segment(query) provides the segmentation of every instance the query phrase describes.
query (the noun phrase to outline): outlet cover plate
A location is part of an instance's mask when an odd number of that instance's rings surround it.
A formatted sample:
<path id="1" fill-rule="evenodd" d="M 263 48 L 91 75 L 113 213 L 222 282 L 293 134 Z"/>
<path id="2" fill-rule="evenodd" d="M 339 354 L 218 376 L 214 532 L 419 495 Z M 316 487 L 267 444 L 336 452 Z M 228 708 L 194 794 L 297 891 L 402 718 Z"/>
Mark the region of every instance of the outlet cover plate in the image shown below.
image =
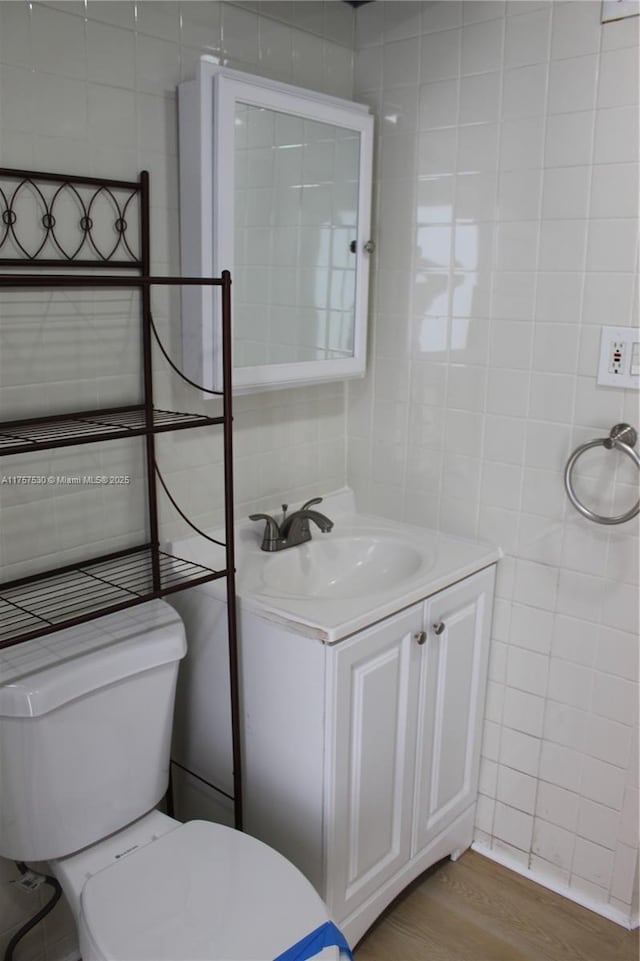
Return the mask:
<path id="1" fill-rule="evenodd" d="M 602 326 L 602 332 L 597 381 L 599 385 L 636 389 L 640 389 L 640 374 L 632 372 L 637 370 L 637 362 L 640 338 L 640 330 L 630 327 L 618 327 Z M 620 349 L 621 359 L 619 364 L 612 364 L 614 348 Z M 619 369 L 615 372 L 611 369 L 615 366 Z"/>

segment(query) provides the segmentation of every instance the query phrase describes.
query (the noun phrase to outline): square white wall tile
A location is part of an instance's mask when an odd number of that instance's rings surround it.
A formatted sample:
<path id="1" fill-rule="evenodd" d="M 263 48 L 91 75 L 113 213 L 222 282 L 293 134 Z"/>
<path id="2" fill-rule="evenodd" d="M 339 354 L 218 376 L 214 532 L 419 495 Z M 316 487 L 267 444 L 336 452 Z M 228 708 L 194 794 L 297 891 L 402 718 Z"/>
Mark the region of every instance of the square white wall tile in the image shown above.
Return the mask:
<path id="1" fill-rule="evenodd" d="M 529 415 L 535 419 L 563 423 L 569 423 L 572 415 L 575 391 L 575 380 L 567 373 L 541 373 L 536 371 L 531 375 L 530 390 Z"/>
<path id="2" fill-rule="evenodd" d="M 572 834 L 576 831 L 581 801 L 580 796 L 576 793 L 546 781 L 539 781 L 538 788 L 535 813 L 541 819 L 564 829 Z"/>
<path id="3" fill-rule="evenodd" d="M 523 604 L 547 610 L 553 609 L 555 605 L 557 578 L 557 571 L 552 567 L 527 561 L 517 561 L 516 566 L 514 592 L 514 600 Z"/>
<path id="4" fill-rule="evenodd" d="M 602 634 L 602 626 L 581 620 L 557 614 L 554 620 L 553 639 L 553 653 L 557 657 L 589 667 L 593 665 Z"/>
<path id="5" fill-rule="evenodd" d="M 638 214 L 638 186 L 639 176 L 638 163 L 613 165 L 594 165 L 592 169 L 591 194 L 591 202 L 590 213 L 593 218 L 612 218 L 616 217 L 633 218 Z"/>
<path id="6" fill-rule="evenodd" d="M 548 109 L 550 114 L 561 114 L 594 109 L 599 60 L 596 54 L 578 57 L 553 61 L 550 65 L 548 101 Z M 615 104 L 601 104 L 609 107 Z"/>
<path id="7" fill-rule="evenodd" d="M 639 93 L 639 62 L 636 49 L 630 48 L 608 52 L 602 52 L 600 59 L 600 68 L 598 80 L 597 103 L 598 108 L 615 107 L 638 103 Z"/>
<path id="8" fill-rule="evenodd" d="M 578 709 L 550 700 L 546 707 L 544 729 L 544 736 L 547 741 L 567 747 L 577 752 L 584 753 L 587 737 L 588 714 Z"/>
<path id="9" fill-rule="evenodd" d="M 542 212 L 543 220 L 570 220 L 586 218 L 589 205 L 589 189 L 591 177 L 591 167 L 585 165 L 580 167 L 576 166 L 555 168 L 551 167 L 544 171 L 544 192 Z M 577 267 L 579 271 L 582 267 L 581 260 Z M 552 269 L 556 269 L 557 265 L 553 265 Z"/>
<path id="10" fill-rule="evenodd" d="M 598 632 L 599 638 L 598 648 L 595 657 L 595 665 L 598 670 L 624 678 L 632 682 L 636 680 L 638 676 L 639 651 L 636 637 L 632 634 L 608 628 L 600 627 Z M 632 543 L 632 549 L 638 548 L 636 544 Z"/>
<path id="11" fill-rule="evenodd" d="M 572 868 L 573 874 L 605 888 L 609 887 L 613 870 L 614 858 L 613 852 L 608 849 L 596 844 L 581 837 L 576 838 Z"/>
<path id="12" fill-rule="evenodd" d="M 551 7 L 547 6 L 515 18 L 511 18 L 507 21 L 504 58 L 505 66 L 511 67 L 522 65 L 543 63 L 548 57 L 548 42 L 551 17 Z"/>
<path id="13" fill-rule="evenodd" d="M 580 837 L 611 850 L 615 850 L 618 834 L 618 828 L 620 821 L 620 813 L 613 809 L 586 799 L 581 799 L 578 806 L 578 814 L 577 831 Z"/>
<path id="14" fill-rule="evenodd" d="M 420 40 L 416 37 L 385 44 L 382 65 L 384 86 L 388 87 L 398 85 L 417 84 L 420 72 Z"/>
<path id="15" fill-rule="evenodd" d="M 500 763 L 524 774 L 537 777 L 540 752 L 540 740 L 525 733 L 504 727 L 502 732 L 499 750 L 499 759 Z"/>
<path id="16" fill-rule="evenodd" d="M 545 151 L 545 166 L 553 167 L 583 165 L 591 163 L 592 147 L 596 113 L 590 110 L 573 113 L 568 113 L 548 116 L 547 123 Z"/>
<path id="17" fill-rule="evenodd" d="M 547 654 L 551 649 L 553 622 L 553 615 L 549 611 L 514 603 L 512 612 L 510 639 L 511 643 L 542 654 Z"/>
<path id="18" fill-rule="evenodd" d="M 537 272 L 537 292 L 535 316 L 537 320 L 581 324 L 584 318 L 582 299 L 583 275 L 580 271 L 570 272 L 554 271 L 552 272 Z M 545 191 L 547 184 L 547 174 L 553 179 L 555 171 L 545 171 Z M 573 171 L 580 169 L 572 167 Z M 578 172 L 577 179 L 581 177 Z"/>
<path id="19" fill-rule="evenodd" d="M 562 4 L 555 5 L 553 9 L 553 17 L 551 47 L 551 55 L 553 59 L 561 59 L 594 53 L 599 50 L 601 34 L 600 15 L 598 5 L 587 0 L 576 0 L 572 7 Z"/>
<path id="20" fill-rule="evenodd" d="M 543 223 L 541 227 L 539 265 L 540 269 L 545 271 L 558 270 L 569 272 L 582 270 L 584 265 L 584 254 L 587 230 L 586 221 L 554 219 Z"/>
<path id="21" fill-rule="evenodd" d="M 509 687 L 504 692 L 503 714 L 502 721 L 505 726 L 514 730 L 537 737 L 541 737 L 543 731 L 545 703 L 544 698 Z"/>
<path id="22" fill-rule="evenodd" d="M 500 97 L 501 75 L 497 70 L 471 77 L 463 77 L 460 86 L 460 99 L 459 122 L 463 124 L 482 122 L 491 122 L 498 119 Z"/>
<path id="23" fill-rule="evenodd" d="M 634 892 L 637 888 L 638 866 L 638 854 L 637 847 L 631 847 L 627 845 L 619 844 L 616 849 L 610 890 L 612 896 L 628 904 L 632 903 Z"/>
<path id="24" fill-rule="evenodd" d="M 620 811 L 624 800 L 625 776 L 624 770 L 592 757 L 585 757 L 583 761 L 581 791 L 583 796 L 596 802 Z"/>
<path id="25" fill-rule="evenodd" d="M 629 106 L 613 108 L 605 108 L 596 111 L 595 132 L 594 163 L 598 164 L 603 163 L 616 163 L 637 162 L 638 154 L 638 131 L 637 108 Z"/>
<path id="26" fill-rule="evenodd" d="M 586 266 L 588 271 L 632 271 L 637 262 L 638 242 L 638 236 L 637 225 L 633 219 L 595 220 L 590 221 Z"/>
<path id="27" fill-rule="evenodd" d="M 594 713 L 625 724 L 632 724 L 637 717 L 638 705 L 638 683 L 603 673 L 597 673 L 594 678 L 593 695 L 593 707 Z"/>
<path id="28" fill-rule="evenodd" d="M 501 169 L 535 169 L 542 166 L 545 137 L 545 126 L 543 117 L 533 117 L 504 121 L 501 128 L 501 136 L 499 165 Z"/>
<path id="29" fill-rule="evenodd" d="M 500 765 L 497 774 L 496 798 L 504 804 L 530 815 L 534 814 L 536 803 L 536 798 L 538 783 L 536 778 Z M 523 827 L 527 822 L 521 822 Z"/>
<path id="30" fill-rule="evenodd" d="M 525 853 L 530 850 L 534 819 L 531 815 L 497 800 L 495 807 L 493 832 L 495 837 Z"/>
<path id="31" fill-rule="evenodd" d="M 538 219 L 540 210 L 540 200 L 542 185 L 542 172 L 538 170 L 514 170 L 501 173 L 499 182 L 498 205 L 498 219 L 502 221 L 525 221 Z M 525 269 L 531 269 L 530 262 Z"/>
<path id="32" fill-rule="evenodd" d="M 539 776 L 541 780 L 575 793 L 582 792 L 582 780 L 583 758 L 582 754 L 564 746 L 544 740 L 541 748 Z"/>
<path id="33" fill-rule="evenodd" d="M 456 29 L 442 32 L 428 34 L 422 37 L 421 50 L 421 62 L 420 79 L 423 83 L 457 77 L 459 69 L 460 57 L 461 31 Z"/>
<path id="34" fill-rule="evenodd" d="M 539 696 L 544 696 L 546 691 L 549 663 L 549 659 L 544 655 L 512 646 L 509 650 L 507 668 L 507 686 Z"/>
<path id="35" fill-rule="evenodd" d="M 461 66 L 463 75 L 472 74 L 478 74 L 497 69 L 501 65 L 502 41 L 504 24 L 501 18 L 468 25 L 463 26 L 462 35 Z"/>
<path id="36" fill-rule="evenodd" d="M 573 833 L 549 822 L 536 817 L 534 828 L 532 850 L 538 856 L 564 870 L 569 870 L 572 864 L 574 848 L 576 841 Z"/>
<path id="37" fill-rule="evenodd" d="M 451 2 L 422 5 L 422 18 L 421 25 L 422 33 L 430 33 L 450 29 L 461 25 L 463 16 L 463 3 L 459 0 L 451 0 Z"/>
<path id="38" fill-rule="evenodd" d="M 591 756 L 608 762 L 624 769 L 628 767 L 630 762 L 632 746 L 632 728 L 614 721 L 600 717 L 590 716 L 586 723 L 586 753 Z"/>
<path id="39" fill-rule="evenodd" d="M 505 120 L 511 120 L 528 117 L 541 116 L 545 110 L 547 90 L 547 66 L 543 63 L 527 66 L 510 68 L 503 71 L 502 116 Z"/>

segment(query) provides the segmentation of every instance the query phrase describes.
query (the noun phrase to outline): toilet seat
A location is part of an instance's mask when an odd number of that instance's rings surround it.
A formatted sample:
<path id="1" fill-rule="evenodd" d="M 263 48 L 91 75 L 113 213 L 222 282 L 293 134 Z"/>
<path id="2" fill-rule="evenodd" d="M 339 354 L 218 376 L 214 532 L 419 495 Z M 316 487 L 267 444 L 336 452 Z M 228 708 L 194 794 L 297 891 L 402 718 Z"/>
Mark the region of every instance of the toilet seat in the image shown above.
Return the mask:
<path id="1" fill-rule="evenodd" d="M 326 907 L 307 879 L 284 857 L 260 841 L 220 824 L 191 820 L 87 879 L 81 895 L 82 925 L 91 945 L 81 946 L 85 961 L 178 961 L 270 961 L 328 919 Z M 337 948 L 325 949 L 318 958 L 338 958 Z"/>

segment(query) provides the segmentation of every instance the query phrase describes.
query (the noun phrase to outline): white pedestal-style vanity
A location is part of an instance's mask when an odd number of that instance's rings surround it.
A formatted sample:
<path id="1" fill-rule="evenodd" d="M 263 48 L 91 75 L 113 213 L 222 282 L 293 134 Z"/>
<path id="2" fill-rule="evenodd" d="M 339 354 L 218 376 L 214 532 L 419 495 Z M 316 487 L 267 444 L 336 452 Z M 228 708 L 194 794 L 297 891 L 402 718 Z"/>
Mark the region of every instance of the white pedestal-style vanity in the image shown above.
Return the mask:
<path id="1" fill-rule="evenodd" d="M 495 570 L 501 552 L 492 547 L 357 513 L 349 491 L 325 499 L 321 510 L 335 522 L 331 534 L 314 530 L 311 542 L 274 553 L 261 552 L 258 525 L 241 524 L 237 537 L 243 769 L 245 830 L 277 848 L 307 874 L 352 945 L 356 943 L 379 914 L 404 887 L 438 859 L 464 851 L 472 842 Z M 189 647 L 179 683 L 174 774 L 178 815 L 230 820 L 231 753 L 228 714 L 224 601 L 215 582 L 176 596 L 175 604 L 185 620 Z M 177 555 L 203 561 L 207 546 L 195 539 L 173 546 Z"/>

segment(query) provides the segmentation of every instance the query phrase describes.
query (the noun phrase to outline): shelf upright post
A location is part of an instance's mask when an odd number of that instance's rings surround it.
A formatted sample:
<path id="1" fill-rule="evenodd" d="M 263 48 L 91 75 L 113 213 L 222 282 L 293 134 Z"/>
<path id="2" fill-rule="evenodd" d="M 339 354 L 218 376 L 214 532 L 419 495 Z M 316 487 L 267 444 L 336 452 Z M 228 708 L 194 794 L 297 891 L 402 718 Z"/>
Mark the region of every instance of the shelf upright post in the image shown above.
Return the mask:
<path id="1" fill-rule="evenodd" d="M 150 284 L 144 284 L 141 289 L 142 307 L 142 334 L 144 397 L 145 418 L 147 431 L 145 436 L 147 475 L 149 529 L 149 538 L 151 546 L 152 579 L 154 595 L 160 596 L 161 586 L 159 554 L 159 539 L 156 476 L 155 441 L 153 431 L 153 384 L 152 361 L 151 296 Z M 140 174 L 140 223 L 141 227 L 140 246 L 140 257 L 142 264 L 142 276 L 149 277 L 151 273 L 150 250 L 150 211 L 149 172 L 143 169 Z"/>
<path id="2" fill-rule="evenodd" d="M 224 467 L 225 489 L 225 522 L 227 614 L 230 681 L 230 700 L 231 716 L 235 828 L 243 830 L 242 787 L 242 769 L 240 723 L 240 690 L 237 639 L 237 627 L 235 577 L 233 458 L 232 429 L 232 340 L 231 317 L 231 274 L 227 269 L 221 273 L 222 285 L 222 319 L 223 416 Z"/>

